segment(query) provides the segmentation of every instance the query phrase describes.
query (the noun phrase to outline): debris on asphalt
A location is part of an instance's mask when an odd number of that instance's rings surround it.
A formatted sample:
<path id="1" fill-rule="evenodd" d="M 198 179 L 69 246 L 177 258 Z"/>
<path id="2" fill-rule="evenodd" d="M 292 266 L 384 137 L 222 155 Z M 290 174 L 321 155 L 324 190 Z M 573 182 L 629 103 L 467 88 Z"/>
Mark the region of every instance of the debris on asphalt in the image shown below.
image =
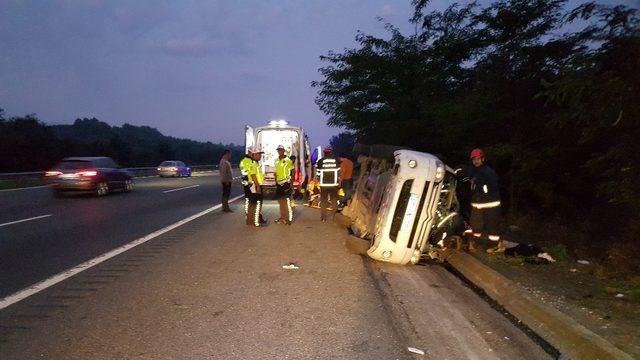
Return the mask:
<path id="1" fill-rule="evenodd" d="M 284 269 L 291 270 L 295 270 L 300 268 L 295 264 L 293 263 L 288 263 L 290 264 L 283 265 L 282 268 Z"/>
<path id="2" fill-rule="evenodd" d="M 571 267 L 570 272 L 577 272 L 577 269 L 576 268 L 572 268 Z"/>
<path id="3" fill-rule="evenodd" d="M 582 265 L 589 265 L 590 263 L 589 261 L 585 260 L 577 260 L 577 264 L 578 263 Z"/>
<path id="4" fill-rule="evenodd" d="M 616 294 L 618 295 L 615 295 L 616 298 L 620 298 L 624 297 L 624 294 L 620 293 Z"/>
<path id="5" fill-rule="evenodd" d="M 421 355 L 425 355 L 425 352 L 423 350 L 413 347 L 408 347 L 408 351 Z"/>
<path id="6" fill-rule="evenodd" d="M 503 338 L 506 340 L 510 340 L 510 338 L 506 336 Z"/>

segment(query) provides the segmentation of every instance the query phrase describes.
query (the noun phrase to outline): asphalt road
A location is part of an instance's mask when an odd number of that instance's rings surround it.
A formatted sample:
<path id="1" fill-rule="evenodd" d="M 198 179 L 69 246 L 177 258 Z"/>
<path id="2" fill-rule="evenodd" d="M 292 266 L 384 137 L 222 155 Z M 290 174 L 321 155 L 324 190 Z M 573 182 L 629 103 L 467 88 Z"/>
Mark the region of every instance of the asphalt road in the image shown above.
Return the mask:
<path id="1" fill-rule="evenodd" d="M 114 193 L 102 198 L 80 195 L 63 198 L 55 198 L 48 187 L 9 191 L 0 191 L 0 298 L 6 296 L 83 262 L 214 205 L 220 203 L 221 189 L 218 176 L 211 173 L 197 173 L 191 178 L 160 178 L 156 177 L 136 179 L 134 191 L 130 193 Z M 231 196 L 241 194 L 240 185 L 235 184 Z"/>
<path id="2" fill-rule="evenodd" d="M 258 229 L 244 226 L 242 202 L 236 202 L 234 214 L 210 213 L 104 262 L 0 311 L 0 358 L 97 359 L 467 359 L 541 359 L 550 358 L 535 343 L 454 276 L 439 265 L 401 267 L 375 263 L 345 250 L 346 230 L 333 223 L 320 223 L 318 210 L 301 207 L 296 208 L 294 225 L 288 226 L 274 224 Z M 277 213 L 276 205 L 269 201 L 265 207 L 266 216 L 273 220 Z M 409 346 L 425 352 L 421 355 L 410 352 Z M 295 263 L 299 269 L 283 269 L 289 263 Z"/>

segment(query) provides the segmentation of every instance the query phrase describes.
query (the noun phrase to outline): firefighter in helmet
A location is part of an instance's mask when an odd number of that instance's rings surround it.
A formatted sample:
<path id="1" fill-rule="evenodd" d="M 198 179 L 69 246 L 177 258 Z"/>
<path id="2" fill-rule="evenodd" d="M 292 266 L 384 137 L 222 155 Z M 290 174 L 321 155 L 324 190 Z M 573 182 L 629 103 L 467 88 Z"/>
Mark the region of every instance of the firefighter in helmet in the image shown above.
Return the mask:
<path id="1" fill-rule="evenodd" d="M 487 249 L 487 253 L 502 253 L 505 249 L 500 234 L 501 203 L 498 182 L 498 176 L 495 171 L 485 164 L 485 155 L 483 150 L 478 148 L 471 151 L 470 156 L 473 166 L 468 169 L 469 173 L 465 175 L 471 183 L 471 207 L 470 224 L 473 238 L 470 241 L 470 248 L 474 247 L 474 240 L 480 239 L 482 235 L 486 235 L 494 247 Z"/>
<path id="2" fill-rule="evenodd" d="M 340 162 L 333 156 L 331 147 L 326 147 L 324 150 L 324 155 L 316 164 L 319 177 L 321 210 L 321 221 L 325 222 L 327 219 L 327 214 L 329 210 L 329 204 L 331 204 L 331 215 L 333 219 L 338 206 L 339 174 L 340 168 Z"/>

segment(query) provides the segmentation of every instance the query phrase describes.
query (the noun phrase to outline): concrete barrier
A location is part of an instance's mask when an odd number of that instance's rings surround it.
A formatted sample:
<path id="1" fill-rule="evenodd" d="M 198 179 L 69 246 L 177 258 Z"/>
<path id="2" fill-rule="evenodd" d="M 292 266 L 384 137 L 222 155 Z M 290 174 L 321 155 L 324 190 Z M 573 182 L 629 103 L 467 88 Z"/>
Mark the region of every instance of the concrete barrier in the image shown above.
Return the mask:
<path id="1" fill-rule="evenodd" d="M 489 267 L 471 255 L 453 250 L 446 250 L 443 256 L 452 267 L 473 284 L 484 291 L 487 295 L 559 351 L 565 359 L 632 359 L 632 357 L 556 309 L 533 299 L 527 292 L 515 283 Z"/>

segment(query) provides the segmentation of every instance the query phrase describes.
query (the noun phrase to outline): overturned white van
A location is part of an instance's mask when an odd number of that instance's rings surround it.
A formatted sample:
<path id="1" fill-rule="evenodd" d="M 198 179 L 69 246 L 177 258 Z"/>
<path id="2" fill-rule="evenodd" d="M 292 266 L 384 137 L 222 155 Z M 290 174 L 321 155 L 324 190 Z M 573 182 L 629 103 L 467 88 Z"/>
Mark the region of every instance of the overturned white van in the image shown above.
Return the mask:
<path id="1" fill-rule="evenodd" d="M 451 210 L 451 198 L 442 195 L 451 191 L 447 186 L 443 187 L 445 176 L 452 174 L 441 160 L 431 154 L 381 145 L 369 146 L 357 145 L 354 150 L 361 154 L 358 159 L 360 170 L 356 183 L 355 193 L 351 203 L 343 210 L 343 214 L 351 219 L 351 229 L 355 235 L 368 240 L 370 245 L 367 254 L 374 259 L 399 264 L 418 263 L 422 255 L 440 224 L 446 211 Z"/>

